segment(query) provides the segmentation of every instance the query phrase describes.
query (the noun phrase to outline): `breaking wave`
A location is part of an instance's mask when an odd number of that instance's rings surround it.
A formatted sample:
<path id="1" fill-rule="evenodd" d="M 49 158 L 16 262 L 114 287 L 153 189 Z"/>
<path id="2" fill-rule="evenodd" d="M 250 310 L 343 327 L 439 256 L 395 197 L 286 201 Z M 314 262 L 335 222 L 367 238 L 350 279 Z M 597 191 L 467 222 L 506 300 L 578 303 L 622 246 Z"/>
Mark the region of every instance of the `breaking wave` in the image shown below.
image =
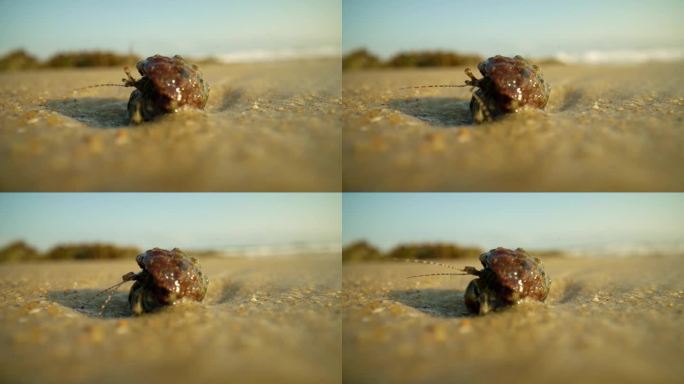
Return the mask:
<path id="1" fill-rule="evenodd" d="M 652 49 L 633 49 L 611 50 L 591 50 L 580 53 L 569 53 L 561 51 L 555 55 L 555 58 L 564 63 L 573 64 L 579 63 L 584 64 L 632 63 L 657 62 L 670 62 L 684 60 L 684 48 L 654 48 Z"/>
<path id="2" fill-rule="evenodd" d="M 237 63 L 260 62 L 289 60 L 327 58 L 338 58 L 342 55 L 340 48 L 335 46 L 322 46 L 324 47 L 306 48 L 290 48 L 271 50 L 259 49 L 239 51 L 217 55 L 217 58 L 224 63 Z"/>

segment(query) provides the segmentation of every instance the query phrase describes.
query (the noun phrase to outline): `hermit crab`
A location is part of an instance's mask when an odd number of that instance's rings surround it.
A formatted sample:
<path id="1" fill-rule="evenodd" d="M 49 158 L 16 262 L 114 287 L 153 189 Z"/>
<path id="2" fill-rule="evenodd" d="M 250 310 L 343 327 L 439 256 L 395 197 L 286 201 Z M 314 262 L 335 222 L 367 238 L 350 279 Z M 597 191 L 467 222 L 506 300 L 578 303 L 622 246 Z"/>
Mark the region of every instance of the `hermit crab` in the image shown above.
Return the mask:
<path id="1" fill-rule="evenodd" d="M 208 280 L 203 274 L 197 259 L 187 256 L 180 250 L 175 248 L 170 251 L 158 248 L 154 248 L 136 256 L 136 261 L 142 269 L 139 273 L 130 272 L 122 276 L 122 282 L 102 292 L 110 291 L 129 281 L 135 281 L 129 292 L 128 300 L 131 310 L 136 316 L 146 312 L 150 312 L 167 305 L 172 305 L 181 300 L 187 299 L 200 302 L 204 299 L 208 285 Z M 102 306 L 101 312 L 110 299 L 111 294 Z"/>
<path id="2" fill-rule="evenodd" d="M 519 55 L 512 58 L 497 55 L 479 63 L 477 68 L 484 77 L 478 80 L 467 67 L 465 73 L 471 79 L 464 82 L 468 85 L 478 88 L 473 94 L 470 104 L 470 110 L 473 121 L 479 123 L 492 120 L 504 114 L 516 112 L 526 108 L 539 109 L 545 109 L 550 93 L 550 86 L 544 81 L 540 67 L 532 64 Z"/>
<path id="3" fill-rule="evenodd" d="M 500 247 L 479 255 L 479 259 L 484 268 L 480 270 L 470 266 L 460 269 L 463 273 L 448 273 L 421 275 L 412 277 L 418 277 L 436 275 L 473 275 L 478 277 L 468 284 L 464 296 L 466 306 L 471 313 L 483 315 L 491 311 L 496 310 L 526 301 L 545 301 L 550 289 L 550 281 L 543 268 L 542 261 L 538 258 L 529 256 L 526 251 L 520 248 L 514 250 Z M 410 260 L 415 262 L 438 265 L 450 268 L 456 268 L 450 265 L 420 260 Z"/>
<path id="4" fill-rule="evenodd" d="M 182 107 L 204 109 L 208 99 L 209 87 L 204 81 L 196 65 L 188 65 L 181 56 L 176 55 L 172 58 L 156 55 L 136 63 L 136 68 L 142 76 L 138 81 L 134 79 L 126 67 L 127 79 L 123 79 L 125 86 L 132 86 L 136 88 L 131 94 L 128 104 L 128 110 L 129 120 L 135 124 L 151 120 L 155 117 L 166 113 L 175 112 Z"/>
<path id="5" fill-rule="evenodd" d="M 136 68 L 142 77 L 136 80 L 131 74 L 128 67 L 123 68 L 128 78 L 122 79 L 123 84 L 103 84 L 87 87 L 112 86 L 135 87 L 129 98 L 127 109 L 130 123 L 139 124 L 145 121 L 149 121 L 160 115 L 175 112 L 181 109 L 204 109 L 209 97 L 209 86 L 204 80 L 197 66 L 187 64 L 181 56 L 176 55 L 171 58 L 159 55 L 154 55 L 138 62 Z"/>
<path id="6" fill-rule="evenodd" d="M 480 80 L 474 76 L 470 68 L 466 68 L 465 72 L 469 79 L 462 85 L 433 85 L 413 87 L 408 88 L 457 87 L 471 86 L 477 88 L 472 95 L 469 107 L 473 122 L 480 123 L 494 120 L 503 115 L 518 112 L 524 109 L 544 109 L 548 101 L 550 93 L 550 86 L 544 81 L 540 67 L 517 55 L 512 58 L 498 55 L 478 63 L 478 69 L 483 76 Z"/>

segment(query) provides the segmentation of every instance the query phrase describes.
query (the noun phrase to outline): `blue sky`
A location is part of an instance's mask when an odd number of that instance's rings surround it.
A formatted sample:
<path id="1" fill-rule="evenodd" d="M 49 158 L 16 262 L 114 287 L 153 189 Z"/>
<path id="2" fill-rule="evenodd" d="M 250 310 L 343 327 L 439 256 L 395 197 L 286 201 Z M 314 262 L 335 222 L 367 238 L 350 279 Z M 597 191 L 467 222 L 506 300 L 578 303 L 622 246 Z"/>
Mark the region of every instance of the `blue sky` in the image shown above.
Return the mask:
<path id="1" fill-rule="evenodd" d="M 0 245 L 16 239 L 23 239 L 43 249 L 62 242 L 87 242 L 100 241 L 134 245 L 144 248 L 156 246 L 190 248 L 232 247 L 246 245 L 278 245 L 296 242 L 333 243 L 366 239 L 386 249 L 402 242 L 442 241 L 488 247 L 568 248 L 626 244 L 659 243 L 670 245 L 684 243 L 684 194 L 608 194 L 572 194 L 420 193 L 345 193 L 297 194 L 239 193 L 217 194 L 205 193 L 187 194 L 165 193 L 79 193 L 75 194 L 3 193 L 0 197 Z"/>
<path id="2" fill-rule="evenodd" d="M 628 244 L 665 243 L 669 245 L 684 243 L 684 194 L 641 194 L 637 193 L 619 194 L 568 194 L 562 193 L 540 194 L 491 194 L 483 193 L 446 194 L 430 193 L 425 194 L 401 193 L 390 194 L 378 193 L 346 193 L 343 198 L 343 244 L 363 238 L 385 249 L 402 242 L 445 241 L 492 248 L 497 246 L 539 248 L 599 247 L 621 243 Z"/>
<path id="3" fill-rule="evenodd" d="M 130 48 L 142 55 L 160 54 L 213 55 L 247 51 L 298 48 L 342 47 L 344 52 L 360 47 L 366 47 L 386 57 L 400 50 L 421 49 L 447 49 L 485 54 L 526 54 L 535 56 L 550 55 L 563 51 L 574 53 L 594 49 L 684 48 L 684 0 L 581 0 L 569 1 L 553 0 L 479 1 L 437 0 L 195 0 L 190 2 L 175 0 L 118 1 L 92 0 L 0 0 L 0 55 L 20 46 L 43 58 L 63 50 L 104 49 L 126 52 Z"/>
<path id="4" fill-rule="evenodd" d="M 518 0 L 512 1 L 490 0 L 467 1 L 449 0 L 344 0 L 343 15 L 343 53 L 359 47 L 366 47 L 384 57 L 402 50 L 433 49 L 447 49 L 491 55 L 499 53 L 508 55 L 519 54 L 538 56 L 555 54 L 560 51 L 577 52 L 594 49 L 603 50 L 659 48 L 684 48 L 684 0 L 576 0 L 572 1 L 550 0 Z"/>
<path id="5" fill-rule="evenodd" d="M 341 228 L 341 198 L 339 194 L 266 194 L 256 193 L 246 194 L 232 193 L 228 194 L 122 193 L 83 193 L 69 194 L 1 193 L 0 198 L 0 246 L 15 239 L 23 239 L 42 249 L 63 242 L 87 242 L 100 241 L 134 245 L 144 248 L 159 247 L 203 248 L 248 245 L 280 245 L 294 242 L 339 243 Z"/>
<path id="6" fill-rule="evenodd" d="M 39 57 L 45 57 L 59 50 L 104 49 L 126 52 L 131 47 L 140 55 L 165 54 L 179 54 L 194 55 L 217 54 L 256 49 L 309 48 L 340 45 L 341 33 L 341 0 L 203 0 L 181 1 L 175 0 L 113 1 L 99 0 L 0 0 L 0 55 L 16 47 L 23 47 Z"/>

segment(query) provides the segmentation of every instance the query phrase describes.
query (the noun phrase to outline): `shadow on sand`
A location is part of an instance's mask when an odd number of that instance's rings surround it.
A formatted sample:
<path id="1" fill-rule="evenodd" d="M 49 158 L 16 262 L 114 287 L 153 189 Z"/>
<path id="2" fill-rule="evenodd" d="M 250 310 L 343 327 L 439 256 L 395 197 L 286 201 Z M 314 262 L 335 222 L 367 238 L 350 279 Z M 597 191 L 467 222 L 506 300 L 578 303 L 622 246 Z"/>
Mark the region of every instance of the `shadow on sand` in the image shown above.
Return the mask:
<path id="1" fill-rule="evenodd" d="M 437 127 L 455 127 L 472 124 L 469 107 L 469 100 L 453 98 L 454 97 L 428 97 L 424 98 L 397 99 L 389 101 L 388 106 L 403 113 L 417 118 Z"/>
<path id="2" fill-rule="evenodd" d="M 389 298 L 407 305 L 427 314 L 437 317 L 445 317 L 452 318 L 469 317 L 470 315 L 464 302 L 463 291 L 444 289 L 414 289 L 410 290 L 390 291 Z"/>
<path id="3" fill-rule="evenodd" d="M 237 283 L 231 283 L 229 284 L 223 284 L 222 283 L 223 287 L 216 302 L 217 304 L 221 304 L 230 303 L 236 298 L 238 293 L 241 289 L 241 284 Z"/>
<path id="4" fill-rule="evenodd" d="M 112 297 L 102 314 L 100 314 L 101 307 L 107 298 L 109 293 L 98 295 L 102 290 L 86 289 L 81 290 L 57 291 L 50 291 L 47 296 L 48 299 L 61 305 L 72 309 L 87 316 L 97 318 L 118 318 L 131 317 L 132 313 L 129 307 L 128 300 L 128 292 L 116 291 L 112 293 Z"/>
<path id="5" fill-rule="evenodd" d="M 91 127 L 96 128 L 118 128 L 128 126 L 127 102 L 125 100 L 112 98 L 96 98 L 89 97 L 85 98 L 60 100 L 51 100 L 45 103 L 45 107 L 50 110 L 74 119 Z"/>
<path id="6" fill-rule="evenodd" d="M 220 104 L 218 108 L 219 111 L 226 111 L 230 110 L 235 107 L 242 97 L 244 92 L 240 89 L 234 89 L 229 87 L 225 87 L 220 98 Z"/>

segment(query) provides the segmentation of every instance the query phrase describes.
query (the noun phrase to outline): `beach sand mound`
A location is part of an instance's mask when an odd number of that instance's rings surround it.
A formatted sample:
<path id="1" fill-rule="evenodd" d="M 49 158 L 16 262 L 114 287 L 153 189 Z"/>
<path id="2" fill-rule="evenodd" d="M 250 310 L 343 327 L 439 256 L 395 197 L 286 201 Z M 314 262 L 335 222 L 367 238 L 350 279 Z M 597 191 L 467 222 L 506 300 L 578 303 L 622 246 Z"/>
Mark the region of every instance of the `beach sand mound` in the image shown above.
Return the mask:
<path id="1" fill-rule="evenodd" d="M 488 124 L 473 125 L 469 113 L 471 91 L 467 88 L 401 89 L 405 87 L 438 84 L 464 84 L 464 68 L 349 71 L 343 74 L 343 187 L 350 191 L 676 191 L 684 189 L 684 173 L 679 169 L 684 160 L 682 123 L 684 119 L 684 78 L 683 63 L 627 65 L 586 66 L 574 65 L 544 67 L 544 77 L 551 85 L 551 93 L 546 112 L 529 111 Z"/>
<path id="2" fill-rule="evenodd" d="M 50 70 L 0 74 L 0 190 L 69 191 L 223 191 L 338 191 L 341 185 L 340 130 L 340 77 L 338 60 L 319 59 L 309 61 L 207 66 L 200 68 L 211 87 L 208 105 L 205 112 L 188 111 L 166 116 L 140 126 L 129 126 L 127 120 L 127 104 L 132 88 L 104 87 L 73 91 L 77 88 L 103 83 L 115 83 L 125 75 L 122 68 Z"/>
<path id="3" fill-rule="evenodd" d="M 407 279 L 408 276 L 445 271 L 435 266 L 400 263 L 349 263 L 343 267 L 343 372 L 346 383 L 437 383 L 456 382 L 479 383 L 601 383 L 610 382 L 633 383 L 678 383 L 684 379 L 684 369 L 679 362 L 684 354 L 684 285 L 683 280 L 684 260 L 680 257 L 648 257 L 601 259 L 579 258 L 553 258 L 544 263 L 552 281 L 550 294 L 545 303 L 528 303 L 483 316 L 470 316 L 464 304 L 463 293 L 472 276 L 434 277 Z M 471 263 L 455 262 L 454 266 L 478 265 L 474 258 Z"/>
<path id="4" fill-rule="evenodd" d="M 185 303 L 133 318 L 127 302 L 129 284 L 121 286 L 101 315 L 99 309 L 106 297 L 95 295 L 103 289 L 121 280 L 121 274 L 138 270 L 135 261 L 110 261 L 54 262 L 0 265 L 0 382 L 30 382 L 53 383 L 77 382 L 120 383 L 124 382 L 203 383 L 243 382 L 268 383 L 338 383 L 341 376 L 341 326 L 339 316 L 340 279 L 339 256 L 328 255 L 319 257 L 202 260 L 201 264 L 210 281 L 207 296 L 202 303 Z"/>

